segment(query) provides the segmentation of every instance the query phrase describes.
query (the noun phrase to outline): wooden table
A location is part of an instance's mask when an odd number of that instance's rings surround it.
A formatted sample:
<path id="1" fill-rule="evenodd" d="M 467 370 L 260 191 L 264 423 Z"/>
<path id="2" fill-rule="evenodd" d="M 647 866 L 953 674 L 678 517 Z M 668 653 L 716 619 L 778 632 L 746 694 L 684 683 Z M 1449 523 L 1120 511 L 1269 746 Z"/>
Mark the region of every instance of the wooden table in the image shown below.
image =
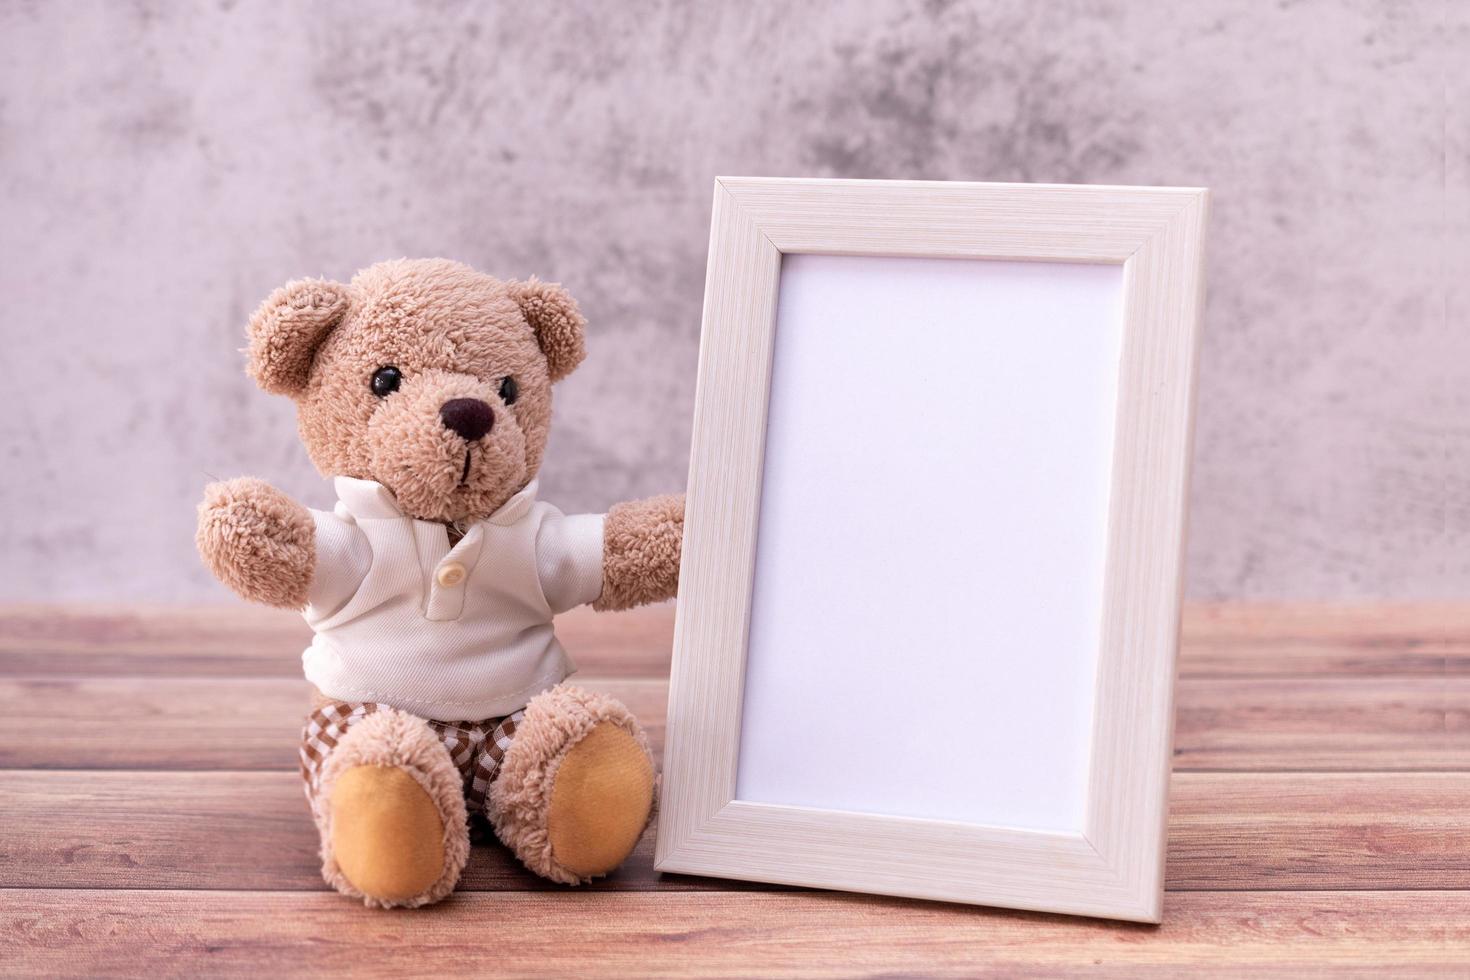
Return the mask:
<path id="1" fill-rule="evenodd" d="M 567 890 L 530 876 L 494 842 L 476 847 L 457 894 L 437 907 L 411 912 L 373 912 L 324 888 L 294 755 L 307 692 L 298 670 L 305 628 L 295 616 L 251 609 L 0 608 L 0 973 L 185 975 L 315 973 L 708 974 L 1171 974 L 1278 975 L 1283 967 L 1335 968 L 1365 975 L 1470 974 L 1470 606 L 1193 606 L 1185 616 L 1164 925 L 1154 927 L 655 874 L 650 834 L 623 870 L 595 886 Z M 624 699 L 661 746 L 672 612 L 661 608 L 611 616 L 569 614 L 559 626 L 587 685 Z"/>

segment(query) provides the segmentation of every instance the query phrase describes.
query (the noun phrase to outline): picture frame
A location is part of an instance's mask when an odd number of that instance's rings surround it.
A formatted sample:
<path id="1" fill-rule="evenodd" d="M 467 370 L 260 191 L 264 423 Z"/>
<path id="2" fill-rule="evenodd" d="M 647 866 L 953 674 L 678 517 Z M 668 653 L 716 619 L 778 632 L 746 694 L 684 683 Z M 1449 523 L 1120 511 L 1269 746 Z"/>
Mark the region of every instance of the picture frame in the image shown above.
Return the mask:
<path id="1" fill-rule="evenodd" d="M 655 862 L 657 870 L 1150 922 L 1161 921 L 1166 814 L 1207 191 L 1195 188 L 719 177 L 715 186 Z"/>

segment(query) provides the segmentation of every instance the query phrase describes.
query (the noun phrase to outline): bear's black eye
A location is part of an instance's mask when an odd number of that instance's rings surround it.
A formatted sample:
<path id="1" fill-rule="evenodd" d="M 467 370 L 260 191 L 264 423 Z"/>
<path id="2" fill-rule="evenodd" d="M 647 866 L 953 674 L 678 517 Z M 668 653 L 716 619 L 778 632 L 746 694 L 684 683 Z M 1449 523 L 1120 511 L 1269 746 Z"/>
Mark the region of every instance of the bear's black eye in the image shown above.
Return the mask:
<path id="1" fill-rule="evenodd" d="M 372 391 L 377 397 L 381 398 L 398 390 L 402 381 L 402 375 L 398 368 L 391 366 L 385 366 L 378 369 L 372 376 L 370 384 Z"/>
<path id="2" fill-rule="evenodd" d="M 502 381 L 499 390 L 500 397 L 504 403 L 508 405 L 514 403 L 518 396 L 518 387 L 513 377 L 507 376 Z"/>

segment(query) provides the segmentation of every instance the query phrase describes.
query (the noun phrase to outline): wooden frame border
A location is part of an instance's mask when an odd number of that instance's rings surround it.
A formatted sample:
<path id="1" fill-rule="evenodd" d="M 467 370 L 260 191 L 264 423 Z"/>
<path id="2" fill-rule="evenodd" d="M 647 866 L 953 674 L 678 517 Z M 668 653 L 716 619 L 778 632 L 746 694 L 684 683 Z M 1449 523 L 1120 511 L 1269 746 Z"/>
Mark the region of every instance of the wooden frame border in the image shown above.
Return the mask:
<path id="1" fill-rule="evenodd" d="M 715 187 L 664 763 L 664 789 L 655 862 L 659 870 L 1156 922 L 1160 920 L 1186 501 L 1207 194 L 1203 189 L 933 182 L 718 178 Z M 1070 834 L 746 802 L 734 798 L 780 261 L 783 253 L 949 257 L 1121 264 L 1124 270 L 1124 320 L 1088 808 L 1084 833 Z"/>

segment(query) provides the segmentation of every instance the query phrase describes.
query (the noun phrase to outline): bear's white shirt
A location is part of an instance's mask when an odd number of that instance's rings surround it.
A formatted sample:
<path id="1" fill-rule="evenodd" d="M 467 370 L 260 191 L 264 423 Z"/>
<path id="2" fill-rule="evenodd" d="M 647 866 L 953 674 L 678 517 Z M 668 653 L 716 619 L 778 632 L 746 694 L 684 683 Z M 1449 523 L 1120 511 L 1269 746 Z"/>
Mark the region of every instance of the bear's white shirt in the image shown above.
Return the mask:
<path id="1" fill-rule="evenodd" d="M 553 615 L 598 598 L 602 589 L 603 515 L 567 515 L 537 499 L 534 480 L 487 519 L 474 523 L 451 549 L 445 525 L 407 517 L 386 488 L 375 482 L 339 477 L 333 482 L 340 501 L 333 513 L 311 510 L 316 526 L 317 565 L 304 615 L 316 634 L 303 656 L 306 677 L 328 698 L 378 702 L 438 721 L 477 720 L 508 715 L 576 669 L 552 632 Z"/>

